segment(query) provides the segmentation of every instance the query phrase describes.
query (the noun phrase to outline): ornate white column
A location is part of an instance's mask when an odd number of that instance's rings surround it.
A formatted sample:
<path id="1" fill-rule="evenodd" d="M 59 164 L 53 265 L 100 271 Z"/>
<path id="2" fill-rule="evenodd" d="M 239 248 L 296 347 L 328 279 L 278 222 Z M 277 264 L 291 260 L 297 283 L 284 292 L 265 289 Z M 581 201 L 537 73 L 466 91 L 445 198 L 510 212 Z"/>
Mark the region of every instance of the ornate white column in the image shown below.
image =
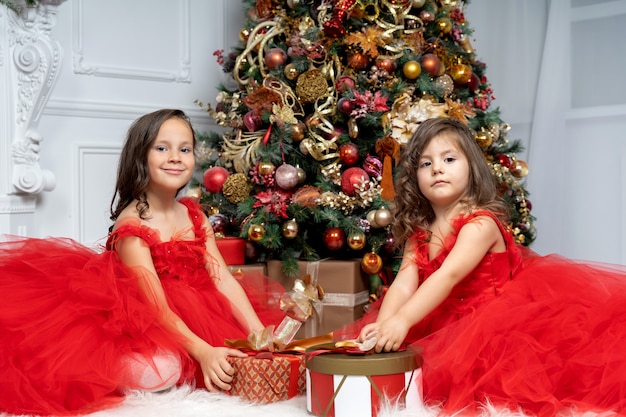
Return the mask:
<path id="1" fill-rule="evenodd" d="M 2 93 L 0 93 L 0 233 L 27 235 L 32 224 L 35 211 L 38 194 L 55 189 L 55 176 L 51 171 L 43 169 L 39 163 L 40 142 L 44 139 L 38 129 L 39 121 L 57 77 L 62 57 L 60 44 L 49 37 L 55 23 L 58 6 L 66 0 L 39 0 L 36 7 L 26 7 L 24 0 L 14 0 L 19 12 L 8 9 L 4 4 L 0 4 L 0 82 Z"/>

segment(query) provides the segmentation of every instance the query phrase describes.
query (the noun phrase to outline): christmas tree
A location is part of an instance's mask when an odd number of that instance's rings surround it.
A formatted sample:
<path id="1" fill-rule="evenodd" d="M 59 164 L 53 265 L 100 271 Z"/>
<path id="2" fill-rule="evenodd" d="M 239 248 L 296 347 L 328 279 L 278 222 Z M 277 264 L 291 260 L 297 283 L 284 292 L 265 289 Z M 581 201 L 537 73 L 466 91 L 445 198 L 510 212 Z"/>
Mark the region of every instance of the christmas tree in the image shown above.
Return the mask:
<path id="1" fill-rule="evenodd" d="M 218 50 L 215 54 L 224 71 L 232 75 L 238 87 L 234 90 L 221 86 L 214 105 L 199 102 L 225 131 L 199 134 L 197 186 L 193 190 L 207 209 L 215 231 L 248 239 L 246 255 L 250 261 L 283 260 L 286 274 L 297 273 L 296 259 L 315 260 L 325 257 L 362 259 L 363 269 L 373 276 L 396 270 L 400 259 L 389 229 L 392 213 L 394 165 L 400 151 L 421 121 L 438 116 L 458 118 L 470 126 L 513 212 L 511 227 L 518 242 L 528 246 L 534 239 L 533 218 L 523 179 L 529 171 L 526 163 L 515 156 L 522 150 L 520 141 L 506 139 L 510 127 L 500 119 L 499 110 L 491 106 L 494 96 L 486 75 L 486 65 L 478 60 L 470 41 L 472 30 L 463 13 L 468 1 L 445 0 L 244 0 L 247 22 L 240 32 L 241 42 L 228 53 Z"/>

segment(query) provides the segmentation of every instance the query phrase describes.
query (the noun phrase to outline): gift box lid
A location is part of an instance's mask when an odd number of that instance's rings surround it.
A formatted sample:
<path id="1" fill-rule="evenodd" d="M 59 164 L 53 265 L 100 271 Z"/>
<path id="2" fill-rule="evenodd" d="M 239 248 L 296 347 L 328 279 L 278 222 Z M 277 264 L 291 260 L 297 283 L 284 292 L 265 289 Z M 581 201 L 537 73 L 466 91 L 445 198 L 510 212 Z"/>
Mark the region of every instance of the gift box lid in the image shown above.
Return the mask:
<path id="1" fill-rule="evenodd" d="M 306 355 L 306 368 L 311 371 L 324 374 L 343 375 L 386 375 L 402 373 L 414 370 L 422 366 L 422 360 L 420 356 L 414 352 L 410 351 L 393 352 L 385 353 L 376 353 L 361 355 L 342 353 L 316 353 L 312 348 Z"/>

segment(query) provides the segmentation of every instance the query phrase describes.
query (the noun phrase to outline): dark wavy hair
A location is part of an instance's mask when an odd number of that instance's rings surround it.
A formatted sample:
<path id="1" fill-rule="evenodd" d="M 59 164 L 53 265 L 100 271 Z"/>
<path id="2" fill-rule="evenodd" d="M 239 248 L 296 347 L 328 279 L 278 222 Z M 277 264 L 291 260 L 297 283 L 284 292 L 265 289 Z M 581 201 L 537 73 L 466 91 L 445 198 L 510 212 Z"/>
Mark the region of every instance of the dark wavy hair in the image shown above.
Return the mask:
<path id="1" fill-rule="evenodd" d="M 434 137 L 444 134 L 456 141 L 458 148 L 468 160 L 469 166 L 469 186 L 466 197 L 463 201 L 468 210 L 484 209 L 492 211 L 506 224 L 509 219 L 508 207 L 499 196 L 495 177 L 488 164 L 469 127 L 458 119 L 441 117 L 429 119 L 419 125 L 408 144 L 402 148 L 395 184 L 394 212 L 392 229 L 397 247 L 402 247 L 417 229 L 427 230 L 435 217 L 433 210 L 429 202 L 418 187 L 417 172 L 421 153 Z"/>
<path id="2" fill-rule="evenodd" d="M 136 207 L 140 218 L 145 220 L 149 207 L 146 197 L 146 193 L 150 179 L 148 163 L 148 153 L 155 140 L 162 125 L 166 121 L 173 118 L 178 118 L 187 124 L 191 130 L 193 137 L 193 143 L 194 149 L 196 144 L 195 133 L 189 118 L 182 110 L 174 109 L 162 109 L 142 116 L 133 122 L 129 129 L 120 155 L 115 188 L 110 207 L 110 220 L 115 221 L 123 210 L 134 201 L 137 200 Z M 185 187 L 182 187 L 179 192 Z"/>

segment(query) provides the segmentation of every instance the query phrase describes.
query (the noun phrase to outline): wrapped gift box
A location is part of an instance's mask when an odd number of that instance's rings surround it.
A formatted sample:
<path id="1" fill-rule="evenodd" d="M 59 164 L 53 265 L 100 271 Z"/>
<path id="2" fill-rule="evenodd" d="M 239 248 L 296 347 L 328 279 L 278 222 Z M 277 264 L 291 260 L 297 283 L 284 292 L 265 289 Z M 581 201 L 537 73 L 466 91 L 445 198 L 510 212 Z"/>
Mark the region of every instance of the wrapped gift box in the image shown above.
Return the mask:
<path id="1" fill-rule="evenodd" d="M 376 417 L 384 404 L 391 404 L 397 408 L 413 408 L 420 407 L 423 401 L 421 363 L 421 358 L 413 352 L 405 351 L 387 353 L 360 355 L 341 353 L 307 353 L 305 357 L 306 365 L 306 390 L 307 410 L 315 416 L 332 417 Z"/>
<path id="2" fill-rule="evenodd" d="M 350 323 L 361 317 L 364 313 L 364 307 L 367 303 L 369 294 L 368 287 L 368 277 L 361 271 L 360 260 L 339 260 L 328 259 L 315 262 L 297 261 L 299 272 L 297 277 L 288 277 L 284 274 L 281 260 L 268 260 L 267 265 L 267 274 L 277 281 L 288 291 L 292 288 L 295 279 L 303 279 L 306 274 L 315 271 L 318 285 L 322 287 L 324 294 L 322 305 L 321 317 L 315 315 L 309 319 L 296 335 L 297 339 L 313 337 L 333 331 L 342 326 Z"/>
<path id="3" fill-rule="evenodd" d="M 245 253 L 246 243 L 245 239 L 234 237 L 223 237 L 221 238 L 216 238 L 216 243 L 219 250 L 227 265 L 241 265 L 245 263 Z"/>
<path id="4" fill-rule="evenodd" d="M 303 354 L 285 354 L 262 352 L 256 355 L 245 358 L 229 357 L 228 360 L 235 370 L 230 394 L 239 396 L 253 403 L 264 404 L 285 400 L 304 393 L 306 387 Z"/>
<path id="5" fill-rule="evenodd" d="M 236 274 L 240 272 L 245 273 L 243 274 L 250 273 L 257 273 L 266 277 L 267 273 L 267 269 L 265 263 L 254 263 L 252 264 L 247 264 L 243 265 L 237 264 L 229 264 L 229 270 L 232 274 Z"/>

